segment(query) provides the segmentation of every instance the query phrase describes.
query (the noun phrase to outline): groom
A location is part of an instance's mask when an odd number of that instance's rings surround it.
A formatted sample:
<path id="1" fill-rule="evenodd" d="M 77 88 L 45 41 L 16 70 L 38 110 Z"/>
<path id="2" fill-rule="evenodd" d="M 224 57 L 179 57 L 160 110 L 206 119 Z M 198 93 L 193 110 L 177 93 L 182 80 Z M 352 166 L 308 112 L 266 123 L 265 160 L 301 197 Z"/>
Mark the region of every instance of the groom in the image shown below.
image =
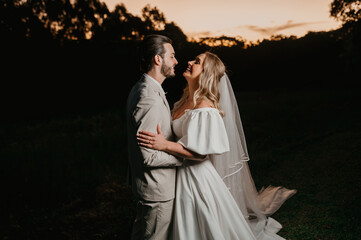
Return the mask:
<path id="1" fill-rule="evenodd" d="M 173 202 L 175 195 L 176 167 L 182 164 L 177 158 L 165 152 L 153 150 L 139 145 L 136 136 L 139 131 L 144 130 L 157 133 L 157 125 L 158 123 L 166 139 L 170 140 L 173 136 L 171 128 L 171 118 L 170 109 L 161 85 L 166 78 L 175 77 L 174 67 L 177 63 L 174 50 L 168 37 L 160 35 L 150 35 L 143 40 L 141 66 L 144 73 L 140 80 L 133 87 L 128 97 L 127 104 L 127 114 L 128 148 L 129 161 L 131 173 L 131 179 L 133 192 L 138 200 L 136 218 L 133 225 L 132 240 L 144 239 L 167 240 L 169 235 L 173 209 Z"/>

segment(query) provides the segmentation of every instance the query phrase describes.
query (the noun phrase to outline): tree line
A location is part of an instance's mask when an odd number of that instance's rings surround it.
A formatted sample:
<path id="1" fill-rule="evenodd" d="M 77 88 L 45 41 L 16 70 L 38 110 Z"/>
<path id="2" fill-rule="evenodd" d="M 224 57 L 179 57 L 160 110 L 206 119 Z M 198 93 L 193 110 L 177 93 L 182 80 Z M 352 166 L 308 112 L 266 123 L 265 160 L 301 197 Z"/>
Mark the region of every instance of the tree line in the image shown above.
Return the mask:
<path id="1" fill-rule="evenodd" d="M 201 52 L 209 50 L 219 55 L 226 65 L 236 90 L 241 91 L 280 88 L 301 88 L 355 86 L 359 77 L 358 68 L 361 62 L 360 0 L 334 0 L 330 6 L 330 15 L 344 23 L 340 29 L 327 32 L 310 32 L 303 37 L 274 36 L 251 45 L 247 44 L 243 39 L 224 36 L 212 38 L 204 38 L 199 41 L 189 41 L 179 26 L 173 22 L 168 22 L 164 14 L 158 8 L 147 5 L 142 9 L 141 16 L 136 16 L 129 12 L 124 4 L 118 4 L 111 12 L 101 0 L 0 0 L 0 48 L 3 61 L 2 76 L 5 91 L 2 95 L 3 108 L 9 120 L 29 118 L 45 118 L 60 114 L 124 106 L 127 94 L 134 83 L 139 77 L 138 45 L 147 34 L 157 33 L 169 36 L 173 41 L 179 63 L 176 69 L 177 77 L 164 83 L 171 104 L 179 97 L 185 84 L 181 74 L 186 67 L 187 62 Z"/>

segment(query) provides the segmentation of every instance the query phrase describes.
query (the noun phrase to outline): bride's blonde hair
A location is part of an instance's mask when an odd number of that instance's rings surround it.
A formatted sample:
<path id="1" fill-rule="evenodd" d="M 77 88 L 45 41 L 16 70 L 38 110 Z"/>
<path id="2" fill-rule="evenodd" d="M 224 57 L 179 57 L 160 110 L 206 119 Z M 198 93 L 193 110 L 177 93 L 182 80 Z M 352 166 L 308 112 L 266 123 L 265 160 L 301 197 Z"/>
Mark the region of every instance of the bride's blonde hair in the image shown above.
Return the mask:
<path id="1" fill-rule="evenodd" d="M 210 52 L 205 52 L 205 57 L 203 63 L 203 70 L 200 75 L 198 83 L 198 87 L 193 96 L 193 108 L 195 108 L 197 104 L 202 100 L 210 101 L 215 108 L 218 109 L 221 115 L 224 116 L 223 112 L 219 105 L 220 96 L 218 87 L 221 77 L 225 74 L 226 70 L 225 66 L 218 56 Z M 183 94 L 179 101 L 175 103 L 172 112 L 172 114 L 178 110 L 186 101 L 189 96 L 189 88 L 188 83 L 183 92 Z"/>

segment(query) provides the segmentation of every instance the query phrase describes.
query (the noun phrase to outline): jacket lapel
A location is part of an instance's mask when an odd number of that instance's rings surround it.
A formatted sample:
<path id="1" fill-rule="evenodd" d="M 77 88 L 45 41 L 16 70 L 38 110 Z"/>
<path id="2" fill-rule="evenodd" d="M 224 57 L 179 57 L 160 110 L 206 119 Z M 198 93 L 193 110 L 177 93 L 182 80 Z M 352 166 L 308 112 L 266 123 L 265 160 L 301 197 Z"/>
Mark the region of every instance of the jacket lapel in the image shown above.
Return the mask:
<path id="1" fill-rule="evenodd" d="M 162 98 L 163 102 L 167 108 L 170 115 L 170 109 L 169 104 L 167 100 L 163 90 L 160 86 L 155 83 L 153 79 L 150 79 L 150 77 L 144 74 L 144 78 L 148 85 L 149 84 L 152 88 L 152 89 L 158 93 L 161 98 Z"/>
<path id="2" fill-rule="evenodd" d="M 160 92 L 159 93 L 159 94 L 163 100 L 163 101 L 167 108 L 170 115 L 170 109 L 169 104 L 164 93 Z"/>

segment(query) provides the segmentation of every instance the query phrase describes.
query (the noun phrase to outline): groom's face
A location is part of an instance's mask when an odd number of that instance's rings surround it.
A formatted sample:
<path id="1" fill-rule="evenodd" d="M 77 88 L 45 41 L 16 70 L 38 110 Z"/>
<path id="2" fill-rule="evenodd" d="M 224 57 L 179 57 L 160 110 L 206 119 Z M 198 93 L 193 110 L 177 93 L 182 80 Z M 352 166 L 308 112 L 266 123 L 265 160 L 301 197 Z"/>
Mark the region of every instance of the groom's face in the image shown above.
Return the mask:
<path id="1" fill-rule="evenodd" d="M 178 63 L 175 57 L 175 52 L 171 44 L 167 43 L 165 45 L 164 43 L 165 53 L 163 59 L 161 70 L 162 75 L 166 77 L 166 78 L 173 77 L 175 76 L 175 72 L 174 68 Z"/>

